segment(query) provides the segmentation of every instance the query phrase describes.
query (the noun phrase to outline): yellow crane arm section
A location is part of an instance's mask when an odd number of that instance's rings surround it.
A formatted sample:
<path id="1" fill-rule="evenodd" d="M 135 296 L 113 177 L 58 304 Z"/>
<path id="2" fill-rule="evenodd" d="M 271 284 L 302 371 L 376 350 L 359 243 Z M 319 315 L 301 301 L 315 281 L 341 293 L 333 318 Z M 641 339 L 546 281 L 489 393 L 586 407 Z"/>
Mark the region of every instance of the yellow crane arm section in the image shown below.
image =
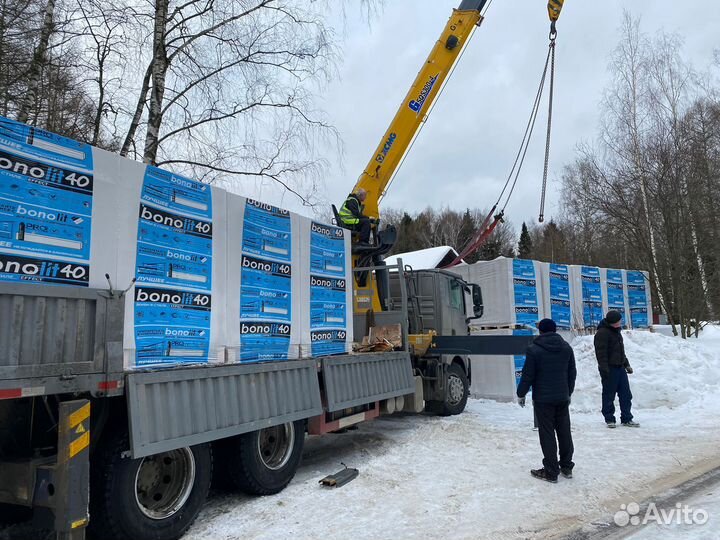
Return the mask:
<path id="1" fill-rule="evenodd" d="M 483 19 L 481 12 L 487 0 L 463 0 L 458 9 L 455 9 L 440 37 L 433 48 L 365 169 L 355 185 L 354 192 L 363 187 L 368 193 L 364 204 L 366 216 L 379 218 L 379 205 L 400 165 L 432 108 L 447 79 L 474 32 Z"/>

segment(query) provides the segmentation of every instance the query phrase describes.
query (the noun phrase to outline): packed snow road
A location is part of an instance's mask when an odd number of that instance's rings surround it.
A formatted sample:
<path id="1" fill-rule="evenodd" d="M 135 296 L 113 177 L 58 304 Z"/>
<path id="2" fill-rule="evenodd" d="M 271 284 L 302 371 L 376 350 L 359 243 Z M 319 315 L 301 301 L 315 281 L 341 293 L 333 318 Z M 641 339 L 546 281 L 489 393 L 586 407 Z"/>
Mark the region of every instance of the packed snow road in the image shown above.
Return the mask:
<path id="1" fill-rule="evenodd" d="M 515 406 L 473 401 L 466 414 L 452 419 L 398 417 L 380 420 L 358 431 L 309 442 L 305 463 L 292 485 L 278 496 L 265 499 L 245 499 L 233 496 L 218 497 L 210 502 L 186 538 L 192 539 L 279 538 L 433 538 L 451 536 L 458 538 L 508 537 L 521 538 L 543 538 L 568 532 L 597 517 L 614 514 L 620 505 L 643 500 L 669 483 L 681 472 L 708 466 L 708 456 L 715 455 L 720 439 L 717 423 L 694 422 L 692 437 L 664 414 L 643 414 L 643 428 L 608 430 L 596 415 L 575 415 L 576 472 L 574 478 L 551 485 L 530 478 L 529 469 L 540 465 L 540 454 L 530 410 L 517 410 Z M 318 479 L 341 468 L 339 461 L 360 469 L 360 477 L 340 490 L 320 489 Z"/>
<path id="2" fill-rule="evenodd" d="M 211 500 L 186 538 L 194 540 L 254 538 L 442 538 L 542 538 L 562 536 L 592 521 L 610 519 L 625 504 L 644 501 L 650 496 L 720 465 L 720 355 L 716 353 L 717 335 L 690 342 L 655 334 L 636 332 L 626 335 L 627 352 L 636 373 L 630 379 L 635 399 L 635 414 L 642 428 L 607 429 L 600 414 L 600 386 L 590 336 L 575 340 L 579 376 L 572 407 L 576 466 L 574 478 L 552 485 L 530 478 L 529 469 L 540 466 L 541 456 L 536 432 L 532 431 L 532 409 L 486 401 L 470 400 L 466 413 L 452 418 L 397 416 L 383 418 L 351 432 L 308 441 L 304 464 L 290 487 L 276 497 L 260 499 L 221 496 Z M 317 483 L 320 478 L 341 468 L 340 461 L 360 470 L 359 478 L 338 490 L 323 489 Z M 718 527 L 720 516 L 711 516 L 706 528 Z"/>
<path id="3" fill-rule="evenodd" d="M 600 414 L 600 384 L 590 336 L 574 340 L 579 375 L 571 406 L 576 466 L 574 477 L 551 484 L 532 479 L 528 470 L 542 465 L 537 433 L 532 430 L 532 406 L 521 409 L 516 404 L 471 400 L 464 415 L 447 418 L 428 416 L 394 416 L 381 418 L 354 431 L 307 440 L 303 464 L 291 486 L 276 496 L 261 498 L 215 493 L 185 538 L 189 540 L 359 538 L 559 538 L 593 524 L 612 526 L 613 516 L 627 504 L 638 503 L 720 465 L 720 352 L 720 331 L 711 327 L 704 338 L 692 342 L 645 332 L 626 333 L 626 350 L 636 373 L 630 377 L 636 418 L 642 427 L 607 429 Z M 340 489 L 328 489 L 318 486 L 319 479 L 342 468 L 340 461 L 361 471 L 358 478 Z M 710 513 L 708 522 L 692 531 L 716 537 L 720 527 L 717 491 L 701 500 Z M 0 532 L 0 539 L 38 538 L 17 525 Z"/>

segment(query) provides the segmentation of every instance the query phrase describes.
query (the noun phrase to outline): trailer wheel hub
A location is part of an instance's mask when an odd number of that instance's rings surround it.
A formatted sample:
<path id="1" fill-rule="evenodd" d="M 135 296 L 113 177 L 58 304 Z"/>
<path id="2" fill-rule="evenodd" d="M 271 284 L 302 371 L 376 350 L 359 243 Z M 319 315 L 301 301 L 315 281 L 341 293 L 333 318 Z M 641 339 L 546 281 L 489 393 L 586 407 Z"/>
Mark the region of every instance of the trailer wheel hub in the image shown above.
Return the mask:
<path id="1" fill-rule="evenodd" d="M 460 377 L 453 373 L 450 373 L 448 377 L 448 395 L 447 399 L 449 404 L 454 405 L 460 403 L 463 398 L 464 394 L 464 386 L 463 382 Z"/>
<path id="2" fill-rule="evenodd" d="M 291 457 L 295 439 L 295 431 L 292 422 L 281 425 L 261 430 L 258 437 L 258 451 L 260 458 L 265 466 L 271 470 L 276 470 L 280 469 L 286 465 Z"/>
<path id="3" fill-rule="evenodd" d="M 188 448 L 179 449 L 143 458 L 136 474 L 135 491 L 137 505 L 143 514 L 152 519 L 158 520 L 169 518 L 181 509 L 187 501 L 195 482 L 195 461 L 192 451 Z"/>

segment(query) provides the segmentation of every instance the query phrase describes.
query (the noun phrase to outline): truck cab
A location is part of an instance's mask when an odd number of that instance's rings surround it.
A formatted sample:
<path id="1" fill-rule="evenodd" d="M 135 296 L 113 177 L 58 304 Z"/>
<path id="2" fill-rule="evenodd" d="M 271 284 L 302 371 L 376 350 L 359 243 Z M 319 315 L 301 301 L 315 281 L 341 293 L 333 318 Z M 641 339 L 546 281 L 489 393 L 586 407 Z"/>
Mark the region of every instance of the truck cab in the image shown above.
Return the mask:
<path id="1" fill-rule="evenodd" d="M 415 270 L 407 267 L 401 272 L 390 272 L 389 301 L 391 305 L 400 303 L 405 288 L 407 303 L 407 331 L 409 336 L 469 336 L 468 321 L 482 316 L 482 294 L 479 286 L 465 282 L 461 277 L 449 271 L 437 269 Z M 467 354 L 433 354 L 433 348 L 411 348 L 413 367 L 423 378 L 423 390 L 427 410 L 446 415 L 458 414 L 464 410 L 469 393 L 469 387 L 472 377 L 470 358 Z"/>

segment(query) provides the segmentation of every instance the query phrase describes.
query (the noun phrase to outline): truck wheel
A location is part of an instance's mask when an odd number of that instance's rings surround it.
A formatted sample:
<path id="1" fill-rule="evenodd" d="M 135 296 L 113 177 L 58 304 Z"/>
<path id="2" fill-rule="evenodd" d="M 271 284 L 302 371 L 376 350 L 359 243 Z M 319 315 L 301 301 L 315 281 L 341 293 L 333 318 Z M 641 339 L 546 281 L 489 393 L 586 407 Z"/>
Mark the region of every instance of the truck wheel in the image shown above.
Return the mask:
<path id="1" fill-rule="evenodd" d="M 304 421 L 296 421 L 244 434 L 233 438 L 230 443 L 235 459 L 228 460 L 229 473 L 237 488 L 250 495 L 271 495 L 282 491 L 290 482 L 294 476 L 300 463 L 304 444 L 305 430 Z"/>
<path id="2" fill-rule="evenodd" d="M 448 369 L 447 374 L 447 389 L 445 399 L 440 409 L 440 414 L 444 416 L 456 415 L 462 413 L 465 409 L 469 393 L 469 386 L 466 374 L 462 368 L 456 364 L 451 364 Z"/>
<path id="3" fill-rule="evenodd" d="M 101 448 L 91 464 L 90 530 L 95 538 L 118 540 L 174 540 L 183 535 L 196 518 L 207 497 L 212 476 L 212 454 L 209 444 L 186 447 L 134 460 L 122 456 L 128 449 L 127 435 L 114 438 Z"/>

